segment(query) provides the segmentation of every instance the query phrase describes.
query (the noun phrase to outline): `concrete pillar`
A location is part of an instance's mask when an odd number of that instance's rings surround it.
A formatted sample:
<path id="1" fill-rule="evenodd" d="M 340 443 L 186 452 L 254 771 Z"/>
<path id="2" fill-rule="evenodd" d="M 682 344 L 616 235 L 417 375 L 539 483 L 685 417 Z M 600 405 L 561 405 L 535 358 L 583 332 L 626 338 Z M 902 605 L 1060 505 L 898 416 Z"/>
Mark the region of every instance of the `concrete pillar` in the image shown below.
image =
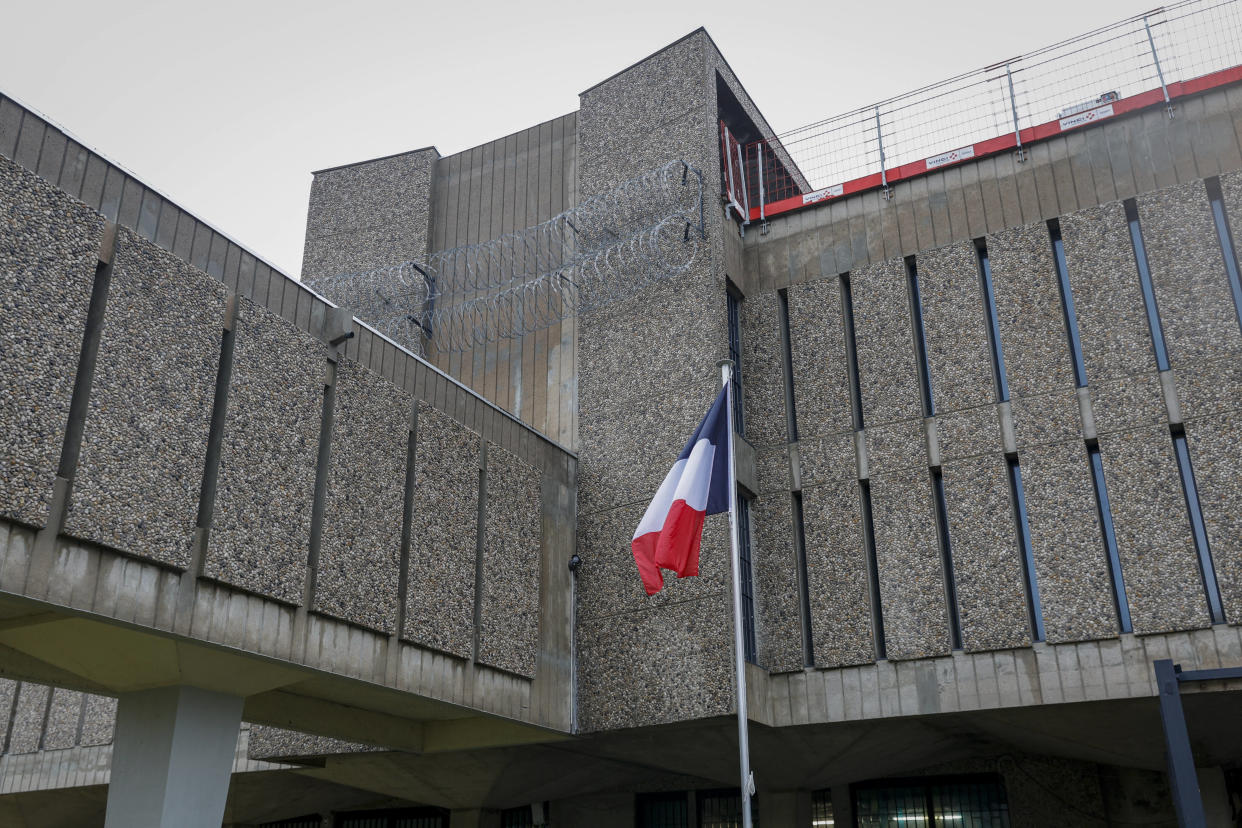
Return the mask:
<path id="1" fill-rule="evenodd" d="M 831 789 L 834 825 L 843 826 L 853 825 L 853 815 L 852 811 L 853 803 L 849 785 L 834 785 Z"/>
<path id="2" fill-rule="evenodd" d="M 105 828 L 218 828 L 222 823 L 243 708 L 243 698 L 184 686 L 176 686 L 136 692 L 119 697 Z"/>

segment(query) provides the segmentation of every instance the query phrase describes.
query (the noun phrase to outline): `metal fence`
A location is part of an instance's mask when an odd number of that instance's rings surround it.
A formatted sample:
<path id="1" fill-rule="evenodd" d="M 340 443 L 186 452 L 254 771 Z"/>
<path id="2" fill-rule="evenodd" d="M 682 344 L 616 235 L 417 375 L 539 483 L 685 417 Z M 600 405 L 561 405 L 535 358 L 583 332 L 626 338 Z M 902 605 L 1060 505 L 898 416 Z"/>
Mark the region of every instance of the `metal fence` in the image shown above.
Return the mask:
<path id="1" fill-rule="evenodd" d="M 1183 92 L 1182 84 L 1242 65 L 1242 13 L 1239 0 L 1186 0 L 1110 25 L 1024 55 L 964 74 L 740 148 L 741 159 L 728 160 L 735 188 L 725 195 L 754 218 L 879 185 L 1002 149 L 1023 149 L 1024 143 L 1112 116 L 1130 108 L 1170 101 Z M 786 165 L 789 157 L 811 186 L 802 186 Z"/>

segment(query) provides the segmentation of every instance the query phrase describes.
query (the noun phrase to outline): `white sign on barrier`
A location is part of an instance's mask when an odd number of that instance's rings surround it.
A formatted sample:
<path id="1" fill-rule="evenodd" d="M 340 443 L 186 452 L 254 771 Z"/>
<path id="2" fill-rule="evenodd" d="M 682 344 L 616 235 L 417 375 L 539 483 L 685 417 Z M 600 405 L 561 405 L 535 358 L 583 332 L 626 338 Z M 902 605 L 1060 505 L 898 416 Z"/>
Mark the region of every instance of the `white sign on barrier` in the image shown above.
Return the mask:
<path id="1" fill-rule="evenodd" d="M 966 147 L 954 150 L 926 159 L 926 168 L 931 169 L 969 159 L 976 157 L 973 146 Z"/>
<path id="2" fill-rule="evenodd" d="M 1105 106 L 1079 113 L 1060 119 L 1059 126 L 1062 131 L 1074 128 L 1110 117 L 1114 114 L 1114 107 L 1110 104 Z"/>
<path id="3" fill-rule="evenodd" d="M 843 184 L 838 184 L 827 188 L 803 195 L 802 200 L 803 205 L 814 203 L 828 198 L 837 197 L 843 194 Z"/>

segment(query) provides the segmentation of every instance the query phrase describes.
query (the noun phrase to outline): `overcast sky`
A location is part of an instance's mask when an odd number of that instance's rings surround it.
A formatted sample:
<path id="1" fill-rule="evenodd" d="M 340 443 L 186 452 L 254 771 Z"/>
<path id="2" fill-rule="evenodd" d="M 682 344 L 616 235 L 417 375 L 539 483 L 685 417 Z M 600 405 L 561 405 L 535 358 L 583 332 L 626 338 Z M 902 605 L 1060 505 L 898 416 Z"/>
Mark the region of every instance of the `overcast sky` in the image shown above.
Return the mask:
<path id="1" fill-rule="evenodd" d="M 290 275 L 299 275 L 310 171 L 430 145 L 448 155 L 578 108 L 578 93 L 703 24 L 778 133 L 1034 49 L 1148 9 L 1137 0 L 1045 0 L 1024 4 L 988 0 L 944 0 L 940 3 L 793 1 L 682 3 L 666 0 L 455 2 L 266 2 L 262 0 L 59 2 L 53 0 L 7 0 L 3 13 L 4 47 L 0 49 L 0 90 L 31 106 L 90 146 Z"/>

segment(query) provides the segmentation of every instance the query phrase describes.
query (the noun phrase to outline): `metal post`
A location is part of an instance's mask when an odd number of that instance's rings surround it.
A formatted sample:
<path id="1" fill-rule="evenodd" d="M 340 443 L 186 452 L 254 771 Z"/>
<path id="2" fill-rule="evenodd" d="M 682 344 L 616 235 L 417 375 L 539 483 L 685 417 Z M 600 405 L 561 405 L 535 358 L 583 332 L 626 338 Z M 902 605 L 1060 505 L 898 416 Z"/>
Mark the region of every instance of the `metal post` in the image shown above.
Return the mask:
<path id="1" fill-rule="evenodd" d="M 762 141 L 756 143 L 757 151 L 757 159 L 759 198 L 760 220 L 766 222 L 765 206 L 766 196 L 764 180 L 764 146 Z"/>
<path id="2" fill-rule="evenodd" d="M 1018 161 L 1025 161 L 1025 152 L 1021 142 L 1018 114 L 1016 106 L 1016 99 L 1011 68 L 1011 64 L 1006 63 L 1006 73 L 1008 84 L 1015 138 L 1017 150 L 1016 155 Z"/>
<path id="3" fill-rule="evenodd" d="M 884 197 L 887 201 L 890 197 L 890 190 L 887 182 L 886 161 L 882 137 L 879 106 L 875 106 L 875 121 L 877 137 L 879 148 L 882 186 Z"/>
<path id="4" fill-rule="evenodd" d="M 735 672 L 737 692 L 737 712 L 742 815 L 744 828 L 752 828 L 751 800 L 753 783 L 749 760 L 747 699 L 742 614 L 740 548 L 737 513 L 737 495 L 734 458 L 733 407 L 731 376 L 733 360 L 721 360 L 718 364 L 721 369 L 722 381 L 726 390 L 726 404 L 728 420 L 728 450 L 729 516 L 730 528 Z"/>
<path id="5" fill-rule="evenodd" d="M 1174 116 L 1174 111 L 1170 99 L 1154 40 L 1148 20 L 1148 17 L 1144 16 L 1143 21 L 1153 58 L 1160 82 L 1168 116 L 1171 120 Z"/>
<path id="6" fill-rule="evenodd" d="M 746 171 L 740 142 L 737 143 L 737 155 L 739 167 L 738 171 L 742 178 L 742 184 L 741 191 L 744 199 L 743 204 L 744 210 L 743 225 L 748 225 L 750 221 L 749 189 L 746 180 Z"/>
<path id="7" fill-rule="evenodd" d="M 1166 658 L 1153 662 L 1156 679 L 1162 724 L 1165 737 L 1168 768 L 1171 792 L 1180 828 L 1202 828 L 1207 825 L 1180 697 L 1180 685 L 1177 672 L 1172 661 Z"/>

